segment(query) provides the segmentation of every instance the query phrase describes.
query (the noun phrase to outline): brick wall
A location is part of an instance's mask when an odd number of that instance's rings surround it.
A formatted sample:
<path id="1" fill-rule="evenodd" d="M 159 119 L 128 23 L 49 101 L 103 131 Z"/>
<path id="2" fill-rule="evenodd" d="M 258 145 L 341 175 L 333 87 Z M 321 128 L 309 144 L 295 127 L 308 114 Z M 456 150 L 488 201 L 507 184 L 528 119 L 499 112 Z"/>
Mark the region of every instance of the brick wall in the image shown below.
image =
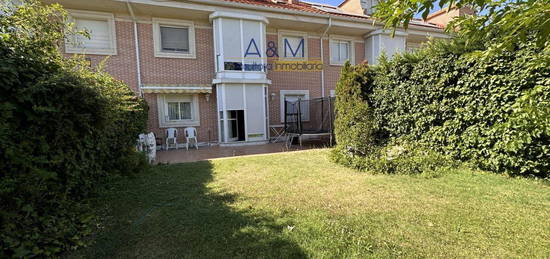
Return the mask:
<path id="1" fill-rule="evenodd" d="M 115 24 L 117 48 L 117 55 L 110 56 L 100 55 L 86 55 L 86 58 L 91 61 L 91 66 L 95 67 L 101 62 L 105 60 L 105 65 L 104 70 L 115 77 L 117 79 L 122 81 L 130 86 L 132 90 L 138 93 L 137 76 L 136 64 L 135 49 L 133 30 L 133 23 L 131 22 L 116 21 Z M 74 54 L 65 54 L 69 57 Z"/>
<path id="2" fill-rule="evenodd" d="M 138 27 L 139 32 L 142 84 L 148 85 L 161 84 L 211 84 L 215 74 L 214 67 L 213 33 L 211 28 L 195 28 L 196 55 L 196 59 L 174 58 L 160 58 L 154 56 L 154 45 L 152 24 L 140 23 Z M 196 126 L 199 142 L 217 142 L 218 136 L 217 128 L 216 97 L 215 88 L 207 101 L 204 93 L 199 95 L 199 110 L 200 126 Z M 160 128 L 159 125 L 157 101 L 157 94 L 146 94 L 144 96 L 149 104 L 149 120 L 148 124 L 149 130 L 153 132 L 158 136 L 165 138 L 165 128 Z M 183 128 L 178 128 L 178 143 L 185 143 L 183 132 Z"/>
<path id="3" fill-rule="evenodd" d="M 196 59 L 172 58 L 158 58 L 154 56 L 154 49 L 152 23 L 139 23 L 138 28 L 140 51 L 142 83 L 147 85 L 162 84 L 210 84 L 215 75 L 214 64 L 213 35 L 212 28 L 200 27 L 195 27 L 196 51 Z M 268 78 L 272 80 L 272 84 L 268 89 L 268 94 L 270 125 L 281 124 L 280 117 L 280 90 L 308 90 L 311 98 L 321 97 L 321 72 L 292 72 L 268 71 Z M 138 94 L 135 50 L 133 28 L 133 23 L 125 21 L 116 21 L 117 47 L 117 55 L 109 57 L 106 62 L 105 70 L 116 78 L 125 82 Z M 199 142 L 217 142 L 218 138 L 216 102 L 215 88 L 207 101 L 204 94 L 199 94 L 200 123 L 197 127 Z M 329 40 L 324 39 L 325 96 L 329 96 L 330 90 L 334 90 L 338 79 L 341 66 L 330 66 L 329 47 Z M 165 128 L 159 128 L 157 101 L 157 94 L 148 94 L 143 95 L 149 105 L 149 114 L 148 129 L 164 139 L 165 135 Z M 320 60 L 320 40 L 315 38 L 308 38 L 308 60 Z M 355 42 L 355 62 L 360 63 L 364 58 L 364 44 Z M 94 66 L 107 57 L 102 55 L 88 55 L 93 66 Z M 267 41 L 278 42 L 277 35 L 267 34 Z M 178 128 L 180 134 L 177 142 L 184 143 L 183 128 Z"/>
<path id="4" fill-rule="evenodd" d="M 282 124 L 280 112 L 280 90 L 309 90 L 309 94 L 310 98 L 315 98 L 322 97 L 321 82 L 321 72 L 296 72 L 268 71 L 268 78 L 272 80 L 272 84 L 269 88 L 269 116 L 270 125 L 277 125 Z M 324 54 L 323 58 L 324 66 L 325 92 L 327 98 L 330 94 L 330 90 L 335 90 L 342 66 L 336 65 L 330 65 L 330 55 L 329 40 L 324 38 L 323 45 L 323 50 Z M 320 60 L 320 39 L 308 38 L 308 60 Z M 355 51 L 355 63 L 361 63 L 364 59 L 364 43 L 354 43 Z M 272 41 L 277 42 L 277 35 L 269 34 L 266 41 Z"/>

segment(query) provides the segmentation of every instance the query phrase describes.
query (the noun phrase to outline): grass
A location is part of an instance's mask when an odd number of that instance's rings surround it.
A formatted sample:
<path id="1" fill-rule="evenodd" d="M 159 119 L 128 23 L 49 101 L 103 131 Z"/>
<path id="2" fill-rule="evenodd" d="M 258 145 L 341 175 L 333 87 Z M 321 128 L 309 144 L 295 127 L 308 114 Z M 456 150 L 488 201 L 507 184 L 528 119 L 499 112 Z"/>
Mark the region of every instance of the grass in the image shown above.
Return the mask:
<path id="1" fill-rule="evenodd" d="M 327 149 L 236 158 L 155 167 L 152 172 L 116 182 L 97 200 L 98 208 L 106 215 L 90 247 L 74 252 L 71 257 L 249 257 L 258 258 L 343 257 L 347 258 L 390 257 L 547 257 L 550 253 L 550 187 L 542 181 L 509 178 L 498 175 L 464 169 L 451 170 L 436 178 L 400 175 L 372 175 L 356 172 L 329 162 Z"/>

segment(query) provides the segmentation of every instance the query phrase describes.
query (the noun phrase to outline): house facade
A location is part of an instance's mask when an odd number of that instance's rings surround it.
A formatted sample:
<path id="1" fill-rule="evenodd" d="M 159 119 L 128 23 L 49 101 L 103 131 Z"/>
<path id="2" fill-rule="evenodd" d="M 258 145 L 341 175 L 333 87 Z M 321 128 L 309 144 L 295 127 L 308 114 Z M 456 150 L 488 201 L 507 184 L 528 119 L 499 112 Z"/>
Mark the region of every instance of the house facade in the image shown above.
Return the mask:
<path id="1" fill-rule="evenodd" d="M 377 1 L 345 0 L 339 7 L 292 0 L 165 0 L 56 0 L 45 3 L 59 3 L 69 11 L 71 21 L 80 29 L 86 29 L 90 37 L 75 36 L 67 39 L 63 50 L 67 55 L 84 54 L 93 67 L 106 59 L 104 70 L 129 85 L 139 95 L 143 96 L 149 104 L 149 130 L 163 138 L 167 128 L 177 128 L 181 133 L 177 142 L 183 143 L 183 128 L 196 127 L 200 143 L 240 144 L 263 143 L 269 140 L 272 130 L 283 125 L 284 100 L 306 99 L 333 96 L 342 65 L 348 60 L 353 64 L 365 62 L 375 64 L 379 55 L 383 52 L 390 56 L 398 52 L 414 50 L 430 38 L 447 38 L 440 25 L 414 20 L 407 30 L 398 30 L 393 38 L 378 22 L 373 22 L 369 15 Z"/>

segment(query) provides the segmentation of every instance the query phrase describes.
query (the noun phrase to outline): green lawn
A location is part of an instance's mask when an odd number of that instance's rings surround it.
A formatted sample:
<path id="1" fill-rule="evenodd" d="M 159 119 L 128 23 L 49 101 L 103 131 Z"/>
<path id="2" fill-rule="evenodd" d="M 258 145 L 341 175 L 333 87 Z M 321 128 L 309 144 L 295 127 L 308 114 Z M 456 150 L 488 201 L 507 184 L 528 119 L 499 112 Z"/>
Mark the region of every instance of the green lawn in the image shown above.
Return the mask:
<path id="1" fill-rule="evenodd" d="M 97 202 L 99 210 L 105 217 L 91 245 L 72 254 L 73 257 L 214 257 L 218 258 L 237 257 L 267 258 L 310 257 L 338 257 L 353 258 L 378 257 L 548 257 L 550 253 L 550 186 L 545 182 L 526 179 L 512 179 L 494 174 L 457 169 L 435 178 L 400 175 L 372 175 L 357 172 L 332 163 L 328 157 L 329 150 L 312 150 L 300 152 L 236 158 L 155 167 L 152 172 L 116 182 Z"/>

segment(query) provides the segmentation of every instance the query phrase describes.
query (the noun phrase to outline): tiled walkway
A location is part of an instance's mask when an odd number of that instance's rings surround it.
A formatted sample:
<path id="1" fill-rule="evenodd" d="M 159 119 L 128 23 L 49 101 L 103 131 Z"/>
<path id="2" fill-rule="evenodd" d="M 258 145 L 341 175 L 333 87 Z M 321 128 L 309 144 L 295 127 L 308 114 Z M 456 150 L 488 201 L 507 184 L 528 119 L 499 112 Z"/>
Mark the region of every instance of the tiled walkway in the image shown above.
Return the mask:
<path id="1" fill-rule="evenodd" d="M 297 145 L 293 145 L 291 148 L 287 148 L 284 143 L 268 143 L 270 144 L 239 146 L 228 146 L 222 147 L 217 145 L 208 147 L 201 147 L 197 150 L 193 148 L 186 150 L 185 148 L 181 149 L 165 151 L 157 151 L 157 163 L 178 163 L 191 162 L 226 157 L 251 155 L 256 154 L 264 154 L 300 150 L 315 148 L 315 146 L 309 145 L 301 147 Z"/>

